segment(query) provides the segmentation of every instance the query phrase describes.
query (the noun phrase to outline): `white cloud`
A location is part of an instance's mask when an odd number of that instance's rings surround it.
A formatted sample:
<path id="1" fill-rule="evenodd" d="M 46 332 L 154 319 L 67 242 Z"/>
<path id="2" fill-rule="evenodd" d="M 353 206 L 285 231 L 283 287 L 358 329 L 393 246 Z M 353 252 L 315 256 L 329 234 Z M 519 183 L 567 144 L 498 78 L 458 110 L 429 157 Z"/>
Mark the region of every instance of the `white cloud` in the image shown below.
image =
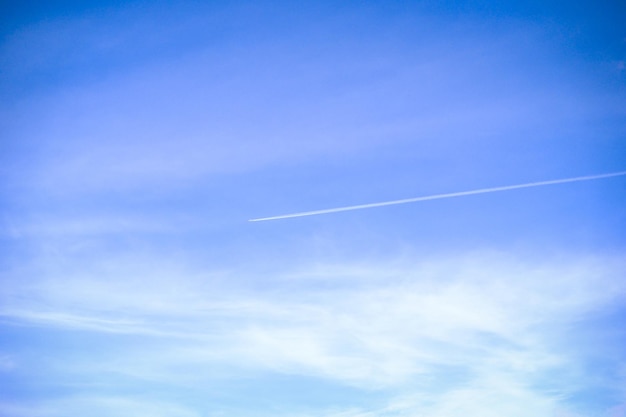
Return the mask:
<path id="1" fill-rule="evenodd" d="M 626 269 L 623 260 L 600 255 L 533 261 L 496 253 L 474 253 L 425 261 L 366 262 L 359 264 L 330 264 L 311 269 L 312 273 L 285 271 L 269 283 L 270 290 L 250 292 L 221 280 L 202 283 L 201 275 L 172 267 L 159 270 L 159 264 L 127 269 L 128 274 L 84 275 L 83 279 L 57 279 L 31 290 L 39 293 L 10 299 L 3 313 L 5 319 L 61 328 L 152 336 L 150 353 L 132 348 L 122 358 L 100 353 L 99 366 L 76 359 L 71 372 L 112 372 L 129 377 L 180 383 L 259 372 L 309 376 L 365 389 L 428 392 L 426 403 L 415 393 L 407 406 L 375 412 L 379 415 L 477 416 L 504 415 L 528 415 L 549 416 L 565 395 L 585 384 L 584 377 L 569 369 L 582 359 L 576 349 L 561 349 L 567 342 L 567 328 L 589 314 L 624 301 L 626 284 L 621 277 Z M 314 290 L 310 284 L 320 270 L 321 281 L 335 280 L 336 285 Z M 463 376 L 455 382 L 449 377 L 450 368 Z M 536 388 L 546 381 L 551 381 L 549 389 Z M 369 410 L 345 415 L 366 416 Z M 40 300 L 33 306 L 23 300 Z M 289 281 L 289 292 L 280 288 Z M 230 277 L 248 273 L 243 269 Z M 196 369 L 192 376 L 183 370 Z M 554 374 L 564 377 L 555 382 Z M 419 385 L 427 379 L 429 386 Z"/>
<path id="2" fill-rule="evenodd" d="M 0 403 L 0 413 L 5 416 L 16 417 L 77 417 L 87 415 L 98 417 L 107 417 L 111 416 L 122 417 L 200 417 L 198 413 L 178 405 L 152 399 L 148 400 L 129 397 L 101 396 L 77 396 L 62 399 L 47 401 L 40 404 L 28 406 L 22 406 L 9 403 Z"/>

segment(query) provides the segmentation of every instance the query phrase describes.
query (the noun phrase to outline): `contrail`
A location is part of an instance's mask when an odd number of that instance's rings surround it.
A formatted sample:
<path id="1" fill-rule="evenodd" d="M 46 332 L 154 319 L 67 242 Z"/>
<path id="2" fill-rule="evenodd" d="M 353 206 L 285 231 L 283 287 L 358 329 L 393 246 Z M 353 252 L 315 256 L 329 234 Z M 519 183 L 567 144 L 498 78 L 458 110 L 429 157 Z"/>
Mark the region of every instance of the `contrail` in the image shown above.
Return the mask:
<path id="1" fill-rule="evenodd" d="M 557 184 L 592 180 L 626 175 L 626 171 L 594 175 L 584 176 L 562 179 L 534 182 L 514 185 L 486 188 L 459 192 L 440 194 L 411 198 L 382 202 L 357 205 L 326 209 L 311 211 L 288 214 L 262 218 L 250 219 L 249 222 L 254 222 L 283 219 L 309 216 L 339 212 L 402 204 L 422 201 L 448 198 L 487 193 L 534 187 Z"/>

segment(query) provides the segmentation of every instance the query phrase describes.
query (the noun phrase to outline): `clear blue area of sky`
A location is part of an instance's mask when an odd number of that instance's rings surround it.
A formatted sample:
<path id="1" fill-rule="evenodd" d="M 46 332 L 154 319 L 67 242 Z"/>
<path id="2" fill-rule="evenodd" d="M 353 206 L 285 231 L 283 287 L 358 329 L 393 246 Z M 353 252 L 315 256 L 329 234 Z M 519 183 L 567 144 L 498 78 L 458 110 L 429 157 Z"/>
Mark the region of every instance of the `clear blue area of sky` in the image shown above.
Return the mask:
<path id="1" fill-rule="evenodd" d="M 216 2 L 3 2 L 0 8 L 0 415 L 12 417 L 145 416 L 309 416 L 626 417 L 626 176 L 251 224 L 251 218 L 626 170 L 626 7 L 619 1 L 486 1 Z"/>

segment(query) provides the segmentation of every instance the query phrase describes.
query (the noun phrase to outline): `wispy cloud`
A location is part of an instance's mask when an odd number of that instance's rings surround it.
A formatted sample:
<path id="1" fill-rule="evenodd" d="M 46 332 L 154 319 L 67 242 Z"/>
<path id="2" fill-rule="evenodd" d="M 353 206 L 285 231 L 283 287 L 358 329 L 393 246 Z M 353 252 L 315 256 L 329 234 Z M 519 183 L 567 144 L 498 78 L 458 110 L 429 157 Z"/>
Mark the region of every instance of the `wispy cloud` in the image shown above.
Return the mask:
<path id="1" fill-rule="evenodd" d="M 558 67 L 546 49 L 538 46 L 545 34 L 522 24 L 498 28 L 497 38 L 474 22 L 459 22 L 462 32 L 444 29 L 457 26 L 430 15 L 417 20 L 428 27 L 443 27 L 432 33 L 398 33 L 391 24 L 384 38 L 353 36 L 328 20 L 313 34 L 295 29 L 289 38 L 268 36 L 254 42 L 234 25 L 221 36 L 240 42 L 238 48 L 225 48 L 222 44 L 190 42 L 200 27 L 211 26 L 224 11 L 214 10 L 203 21 L 193 13 L 173 16 L 155 14 L 130 26 L 126 22 L 136 9 L 103 17 L 69 19 L 30 29 L 9 39 L 6 48 L 18 55 L 13 61 L 44 60 L 43 67 L 59 62 L 59 55 L 89 68 L 100 63 L 103 45 L 110 41 L 113 56 L 128 54 L 125 39 L 134 38 L 134 48 L 156 49 L 167 41 L 159 28 L 169 27 L 175 41 L 189 46 L 190 51 L 166 62 L 142 60 L 129 70 L 97 78 L 98 82 L 80 83 L 24 103 L 30 115 L 27 124 L 17 119 L 9 125 L 16 137 L 35 142 L 44 150 L 35 164 L 21 167 L 19 180 L 48 193 L 95 193 L 121 189 L 166 188 L 200 182 L 206 186 L 206 178 L 352 153 L 391 143 L 439 141 L 447 146 L 464 142 L 469 131 L 474 142 L 485 136 L 512 136 L 522 129 L 539 125 L 545 133 L 554 128 L 546 119 L 560 124 L 588 119 L 598 110 L 589 104 L 591 92 L 529 70 L 531 60 Z M 292 55 L 304 38 L 319 50 Z M 52 55 L 45 57 L 36 46 L 43 42 L 55 44 L 44 49 Z M 69 41 L 79 43 L 71 48 L 78 56 L 67 51 Z"/>
<path id="2" fill-rule="evenodd" d="M 62 295 L 50 286 L 35 287 L 36 294 L 22 299 L 41 299 L 41 305 L 28 305 L 17 297 L 4 303 L 3 320 L 52 328 L 135 335 L 152 338 L 152 353 L 128 351 L 125 360 L 102 357 L 101 364 L 122 375 L 160 380 L 211 380 L 210 370 L 217 366 L 230 375 L 263 372 L 314 377 L 371 390 L 429 390 L 430 403 L 415 401 L 403 409 L 386 411 L 379 415 L 403 415 L 417 412 L 435 416 L 452 416 L 459 408 L 472 415 L 527 415 L 528 409 L 545 416 L 579 386 L 581 376 L 567 369 L 585 358 L 575 349 L 566 349 L 569 325 L 625 299 L 626 283 L 622 279 L 626 266 L 622 260 L 603 256 L 531 262 L 498 253 L 474 253 L 425 263 L 408 261 L 324 266 L 321 280 L 350 280 L 350 284 L 319 291 L 310 288 L 311 278 L 294 271 L 284 271 L 277 282 L 292 282 L 289 293 L 282 292 L 280 286 L 252 294 L 223 285 L 204 286 L 182 274 L 155 281 L 143 291 L 123 287 L 124 278 L 116 282 L 93 277 L 65 282 Z M 102 368 L 79 362 L 73 365 L 88 374 Z M 198 370 L 192 377 L 176 371 L 191 366 Z M 446 376 L 452 370 L 463 377 L 455 384 Z M 567 376 L 558 381 L 548 378 L 552 372 Z M 370 276 L 359 282 L 361 270 L 367 270 Z M 132 292 L 132 297 L 121 296 L 119 290 Z M 172 293 L 173 282 L 183 283 Z M 547 384 L 549 389 L 535 388 Z M 302 289 L 294 291 L 299 282 Z"/>
<path id="3" fill-rule="evenodd" d="M 16 406 L 9 403 L 0 403 L 0 412 L 7 416 L 16 417 L 54 417 L 75 416 L 88 414 L 97 417 L 104 417 L 113 415 L 123 417 L 197 417 L 201 415 L 191 410 L 172 404 L 152 399 L 148 400 L 140 398 L 108 396 L 93 396 L 89 395 L 48 402 L 44 405 L 26 406 Z"/>

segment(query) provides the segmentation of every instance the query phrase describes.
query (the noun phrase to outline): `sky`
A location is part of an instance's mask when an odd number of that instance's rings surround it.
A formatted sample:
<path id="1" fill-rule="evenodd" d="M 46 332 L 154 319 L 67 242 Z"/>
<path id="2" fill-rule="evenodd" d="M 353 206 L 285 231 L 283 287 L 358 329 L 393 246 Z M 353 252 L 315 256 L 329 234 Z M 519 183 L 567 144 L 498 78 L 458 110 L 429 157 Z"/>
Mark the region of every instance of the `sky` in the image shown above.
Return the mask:
<path id="1" fill-rule="evenodd" d="M 298 1 L 105 1 L 1 2 L 0 22 L 0 415 L 10 417 L 316 417 L 626 417 L 626 175 L 261 222 L 248 221 L 294 213 L 626 171 L 626 8 L 617 1 Z"/>

